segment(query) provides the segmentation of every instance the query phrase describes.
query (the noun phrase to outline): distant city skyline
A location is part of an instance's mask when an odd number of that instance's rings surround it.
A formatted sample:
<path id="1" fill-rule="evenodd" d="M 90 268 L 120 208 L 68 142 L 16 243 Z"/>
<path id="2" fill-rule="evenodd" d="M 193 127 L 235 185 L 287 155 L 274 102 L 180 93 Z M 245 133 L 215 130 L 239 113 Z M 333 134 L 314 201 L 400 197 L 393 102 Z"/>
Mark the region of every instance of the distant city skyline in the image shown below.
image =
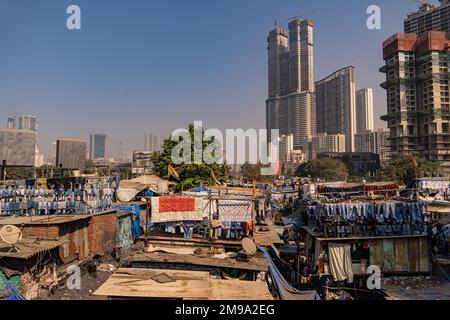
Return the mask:
<path id="1" fill-rule="evenodd" d="M 304 18 L 311 18 L 315 25 L 314 79 L 320 79 L 346 65 L 355 65 L 357 88 L 374 88 L 375 128 L 386 128 L 386 124 L 378 118 L 386 112 L 386 92 L 378 85 L 385 80 L 379 69 L 383 64 L 382 43 L 386 38 L 403 29 L 403 21 L 410 12 L 417 10 L 419 4 L 412 0 L 380 1 L 349 0 L 344 2 L 323 0 L 315 1 L 277 0 L 227 1 L 174 1 L 170 3 L 138 0 L 129 2 L 100 0 L 96 1 L 76 0 L 82 11 L 83 27 L 81 31 L 68 31 L 65 26 L 65 9 L 72 1 L 43 0 L 38 2 L 25 0 L 5 0 L 0 3 L 1 36 L 4 45 L 0 57 L 0 121 L 5 127 L 10 114 L 33 114 L 39 117 L 39 146 L 47 160 L 51 155 L 52 142 L 59 138 L 76 137 L 88 142 L 90 132 L 101 132 L 108 135 L 108 156 L 115 157 L 133 150 L 141 150 L 143 134 L 150 131 L 164 138 L 177 128 L 184 127 L 196 120 L 202 120 L 205 126 L 217 128 L 265 128 L 264 102 L 267 97 L 267 75 L 266 38 L 276 19 L 284 27 L 286 18 L 297 15 L 301 12 L 314 12 Z M 368 30 L 366 8 L 371 4 L 379 5 L 382 13 L 382 30 Z M 175 16 L 184 21 L 182 30 L 171 22 Z"/>

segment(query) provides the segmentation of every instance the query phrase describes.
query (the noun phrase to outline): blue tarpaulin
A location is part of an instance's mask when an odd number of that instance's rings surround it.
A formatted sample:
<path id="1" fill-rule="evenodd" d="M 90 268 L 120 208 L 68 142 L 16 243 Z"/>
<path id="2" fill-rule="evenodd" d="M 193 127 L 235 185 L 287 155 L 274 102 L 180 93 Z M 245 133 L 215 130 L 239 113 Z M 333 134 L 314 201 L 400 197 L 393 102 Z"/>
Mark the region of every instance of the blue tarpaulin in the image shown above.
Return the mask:
<path id="1" fill-rule="evenodd" d="M 301 216 L 295 215 L 290 215 L 292 216 L 282 217 L 282 219 L 285 225 L 294 225 L 298 230 L 303 224 L 303 220 Z"/>
<path id="2" fill-rule="evenodd" d="M 210 192 L 210 190 L 206 188 L 202 187 L 196 187 L 198 188 L 194 188 L 190 191 L 197 192 Z"/>
<path id="3" fill-rule="evenodd" d="M 6 286 L 3 292 L 4 293 L 0 292 L 0 297 L 4 295 L 4 299 L 0 298 L 0 300 L 26 300 L 14 287 L 10 282 L 7 282 Z"/>
<path id="4" fill-rule="evenodd" d="M 135 239 L 141 235 L 140 220 L 140 205 L 115 205 L 117 206 L 113 206 L 113 209 L 117 210 L 120 212 L 133 213 L 134 217 L 132 224 L 132 234 Z"/>

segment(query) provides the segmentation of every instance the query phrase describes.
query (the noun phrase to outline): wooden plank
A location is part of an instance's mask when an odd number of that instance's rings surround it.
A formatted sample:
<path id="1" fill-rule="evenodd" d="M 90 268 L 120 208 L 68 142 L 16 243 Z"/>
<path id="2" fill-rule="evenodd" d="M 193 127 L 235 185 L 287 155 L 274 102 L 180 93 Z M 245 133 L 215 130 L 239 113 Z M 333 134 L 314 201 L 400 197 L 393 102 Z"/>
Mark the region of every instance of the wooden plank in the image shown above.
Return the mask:
<path id="1" fill-rule="evenodd" d="M 97 295 L 112 297 L 122 297 L 172 299 L 195 299 L 204 300 L 208 299 L 209 293 L 209 272 L 163 270 L 129 269 L 118 269 L 116 273 L 111 276 L 94 294 Z M 161 283 L 151 279 L 153 276 L 164 273 L 175 279 L 175 282 Z"/>
<path id="2" fill-rule="evenodd" d="M 383 246 L 383 241 L 381 240 L 371 240 L 370 243 L 370 265 L 377 265 L 381 267 L 383 266 L 384 257 Z"/>
<path id="3" fill-rule="evenodd" d="M 266 283 L 245 281 L 227 280 L 210 280 L 210 284 L 211 288 L 209 298 L 209 300 L 254 300 L 252 301 L 261 300 L 273 300 L 273 297 L 269 291 Z"/>
<path id="4" fill-rule="evenodd" d="M 393 239 L 386 239 L 384 240 L 383 241 L 383 268 L 383 272 L 390 272 L 394 271 L 395 267 L 394 266 L 395 256 L 394 243 Z"/>
<path id="5" fill-rule="evenodd" d="M 424 238 L 426 239 L 419 239 L 419 257 L 420 259 L 419 264 L 419 268 L 420 272 L 430 272 L 430 259 L 429 246 L 429 242 L 428 238 Z"/>
<path id="6" fill-rule="evenodd" d="M 269 247 L 275 244 L 281 244 L 285 243 L 279 238 L 278 231 L 271 225 L 267 225 L 269 226 L 264 226 L 269 228 L 269 231 L 265 232 L 264 231 L 260 231 L 261 226 L 256 226 L 253 234 L 255 245 L 260 246 Z"/>
<path id="7" fill-rule="evenodd" d="M 268 264 L 265 257 L 253 257 L 248 260 L 250 261 L 240 261 L 231 258 L 225 259 L 217 259 L 210 257 L 191 255 L 180 255 L 176 254 L 155 252 L 156 253 L 147 253 L 135 255 L 129 259 L 130 262 L 135 263 L 158 263 L 177 264 L 181 264 L 216 267 L 221 268 L 229 268 L 256 271 L 268 271 Z"/>
<path id="8" fill-rule="evenodd" d="M 106 281 L 94 294 L 102 296 L 127 298 L 146 298 L 169 299 L 182 299 L 189 300 L 193 299 L 204 300 L 208 299 L 213 300 L 269 300 L 273 299 L 265 282 L 260 282 L 240 281 L 234 280 L 218 280 L 210 279 L 209 272 L 204 272 L 180 270 L 164 270 L 121 268 Z M 153 280 L 152 277 L 160 274 L 165 273 L 176 281 L 163 284 Z"/>
<path id="9" fill-rule="evenodd" d="M 408 272 L 409 270 L 408 248 L 408 246 L 407 239 L 395 239 L 394 243 L 395 251 L 395 262 L 394 266 L 395 270 L 393 271 L 402 272 Z"/>
<path id="10" fill-rule="evenodd" d="M 242 241 L 236 240 L 224 240 L 220 239 L 214 240 L 209 240 L 207 239 L 194 237 L 190 239 L 186 239 L 181 237 L 175 236 L 168 234 L 162 235 L 148 235 L 147 237 L 143 236 L 139 238 L 142 240 L 147 240 L 150 242 L 164 242 L 190 244 L 190 243 L 199 244 L 211 245 L 236 246 L 240 246 Z"/>
<path id="11" fill-rule="evenodd" d="M 419 240 L 417 239 L 408 239 L 408 258 L 410 267 L 409 271 L 412 272 L 419 272 L 420 257 L 419 256 Z"/>

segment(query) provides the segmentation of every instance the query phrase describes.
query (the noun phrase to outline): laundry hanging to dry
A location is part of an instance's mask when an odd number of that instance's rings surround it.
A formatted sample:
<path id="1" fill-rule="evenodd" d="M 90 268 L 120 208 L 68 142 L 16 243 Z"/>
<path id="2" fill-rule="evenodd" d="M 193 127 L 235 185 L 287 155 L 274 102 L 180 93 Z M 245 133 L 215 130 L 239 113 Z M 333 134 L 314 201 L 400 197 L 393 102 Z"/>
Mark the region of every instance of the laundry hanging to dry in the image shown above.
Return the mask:
<path id="1" fill-rule="evenodd" d="M 342 281 L 346 280 L 350 283 L 353 283 L 353 271 L 351 253 L 351 245 L 344 243 L 328 243 L 328 252 L 330 268 L 330 271 L 333 276 L 335 281 Z"/>

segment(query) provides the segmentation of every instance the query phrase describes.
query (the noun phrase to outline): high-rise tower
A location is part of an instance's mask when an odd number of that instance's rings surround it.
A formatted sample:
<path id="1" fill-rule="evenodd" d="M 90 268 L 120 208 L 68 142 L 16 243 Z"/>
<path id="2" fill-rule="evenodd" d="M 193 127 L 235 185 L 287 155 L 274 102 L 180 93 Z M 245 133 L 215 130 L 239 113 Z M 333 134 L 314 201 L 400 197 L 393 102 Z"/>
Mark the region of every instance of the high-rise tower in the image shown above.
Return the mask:
<path id="1" fill-rule="evenodd" d="M 363 133 L 367 131 L 374 131 L 373 94 L 373 89 L 369 88 L 364 88 L 356 91 L 356 133 Z"/>
<path id="2" fill-rule="evenodd" d="M 268 98 L 266 102 L 266 126 L 269 131 L 269 142 L 271 129 L 278 129 L 281 135 L 294 135 L 294 148 L 301 148 L 303 139 L 315 133 L 315 106 L 313 64 L 313 21 L 294 19 L 289 24 L 289 32 L 283 29 L 278 28 L 271 31 L 267 39 L 268 43 L 268 61 L 269 87 Z"/>
<path id="3" fill-rule="evenodd" d="M 354 152 L 355 148 L 354 141 L 354 136 L 356 132 L 356 126 L 355 69 L 353 66 L 349 66 L 333 73 L 320 81 L 316 82 L 317 110 L 317 130 L 319 133 L 336 134 L 344 134 L 346 141 L 346 152 Z"/>

